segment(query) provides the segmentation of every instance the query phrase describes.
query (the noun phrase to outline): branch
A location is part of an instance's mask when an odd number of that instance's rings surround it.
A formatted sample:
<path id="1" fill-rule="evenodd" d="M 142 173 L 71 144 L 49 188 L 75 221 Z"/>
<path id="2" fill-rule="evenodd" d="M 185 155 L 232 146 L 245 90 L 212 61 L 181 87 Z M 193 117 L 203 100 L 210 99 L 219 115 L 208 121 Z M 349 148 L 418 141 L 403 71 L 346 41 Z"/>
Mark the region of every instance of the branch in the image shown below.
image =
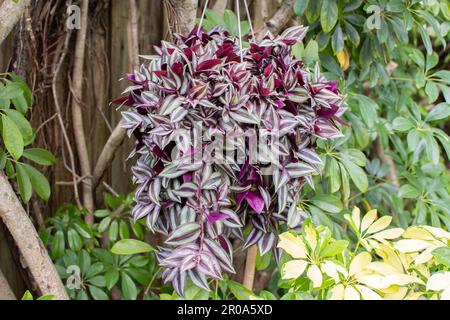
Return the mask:
<path id="1" fill-rule="evenodd" d="M 265 27 L 257 33 L 261 36 L 264 36 L 269 30 L 273 34 L 278 34 L 283 28 L 290 20 L 294 13 L 294 6 L 295 0 L 285 0 L 282 5 L 275 14 L 270 20 L 266 22 Z"/>
<path id="2" fill-rule="evenodd" d="M 0 271 L 0 300 L 16 300 L 16 298 L 10 287 L 8 282 L 1 270 Z"/>
<path id="3" fill-rule="evenodd" d="M 253 291 L 253 288 L 255 275 L 256 261 L 258 247 L 255 244 L 254 246 L 250 247 L 247 252 L 246 262 L 244 275 L 243 284 L 246 288 L 252 291 Z"/>
<path id="4" fill-rule="evenodd" d="M 89 0 L 82 0 L 81 15 L 81 28 L 78 32 L 76 42 L 73 70 L 72 92 L 73 98 L 71 107 L 72 111 L 72 117 L 75 140 L 81 169 L 81 175 L 83 176 L 92 177 L 91 172 L 90 163 L 83 123 L 83 112 L 81 107 L 83 83 L 83 76 L 86 38 L 88 19 Z M 88 211 L 85 220 L 90 227 L 94 221 L 93 213 L 94 209 L 94 205 L 92 183 L 88 179 L 83 185 L 83 205 Z"/>
<path id="5" fill-rule="evenodd" d="M 398 188 L 400 187 L 399 179 L 398 179 L 396 167 L 395 163 L 391 156 L 385 154 L 383 146 L 381 141 L 378 137 L 375 144 L 375 152 L 377 156 L 383 164 L 385 164 L 389 167 L 389 171 L 386 177 L 392 184 Z"/>
<path id="6" fill-rule="evenodd" d="M 97 187 L 101 179 L 114 158 L 115 154 L 117 150 L 122 144 L 126 136 L 126 130 L 121 127 L 123 121 L 122 119 L 116 127 L 110 136 L 103 149 L 97 161 L 96 165 L 94 169 L 92 181 L 92 185 L 94 189 Z"/>
<path id="7" fill-rule="evenodd" d="M 12 0 L 4 0 L 3 4 L 0 7 L 0 44 L 5 40 L 20 19 L 24 12 L 25 7 L 30 5 L 30 0 L 20 0 L 16 2 Z"/>
<path id="8" fill-rule="evenodd" d="M 128 33 L 129 31 L 128 38 L 129 56 L 131 65 L 134 70 L 139 70 L 139 48 L 138 25 L 138 12 L 137 7 L 136 0 L 129 0 L 129 14 L 130 20 L 129 18 Z"/>
<path id="9" fill-rule="evenodd" d="M 4 174 L 0 171 L 0 218 L 6 227 L 17 247 L 23 267 L 28 269 L 32 281 L 41 295 L 54 294 L 57 299 L 66 300 L 68 299 L 64 286 L 53 264 L 30 219 L 13 190 L 8 180 Z"/>

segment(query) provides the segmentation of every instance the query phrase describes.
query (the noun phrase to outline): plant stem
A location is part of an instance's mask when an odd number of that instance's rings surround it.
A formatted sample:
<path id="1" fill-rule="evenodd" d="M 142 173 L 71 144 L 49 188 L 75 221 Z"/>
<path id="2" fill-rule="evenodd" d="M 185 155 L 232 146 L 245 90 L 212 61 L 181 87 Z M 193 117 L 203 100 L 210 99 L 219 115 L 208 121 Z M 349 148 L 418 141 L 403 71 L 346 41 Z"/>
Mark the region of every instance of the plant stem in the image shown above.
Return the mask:
<path id="1" fill-rule="evenodd" d="M 244 277 L 243 282 L 244 287 L 252 291 L 253 289 L 255 273 L 256 265 L 257 250 L 257 246 L 255 245 L 248 249 L 247 253 L 245 269 Z"/>

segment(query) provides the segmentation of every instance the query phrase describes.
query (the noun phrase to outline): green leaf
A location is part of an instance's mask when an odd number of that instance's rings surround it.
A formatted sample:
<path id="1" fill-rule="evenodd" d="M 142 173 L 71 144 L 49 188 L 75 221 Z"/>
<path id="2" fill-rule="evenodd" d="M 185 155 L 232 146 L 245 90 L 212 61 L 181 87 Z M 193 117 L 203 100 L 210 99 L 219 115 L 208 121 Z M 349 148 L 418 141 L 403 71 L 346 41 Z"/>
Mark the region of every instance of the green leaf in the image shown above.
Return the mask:
<path id="1" fill-rule="evenodd" d="M 305 49 L 304 54 L 304 60 L 307 65 L 311 65 L 317 61 L 319 60 L 319 58 L 318 51 L 319 51 L 317 42 L 314 40 L 310 40 Z"/>
<path id="2" fill-rule="evenodd" d="M 325 33 L 328 33 L 333 29 L 337 22 L 338 18 L 338 12 L 337 1 L 333 0 L 324 0 L 322 6 L 320 19 L 322 28 Z"/>
<path id="3" fill-rule="evenodd" d="M 34 300 L 34 299 L 31 293 L 27 290 L 23 296 L 21 300 L 25 300 L 23 301 L 30 300 Z"/>
<path id="4" fill-rule="evenodd" d="M 117 221 L 113 221 L 110 226 L 109 231 L 109 240 L 113 242 L 117 240 L 118 234 L 118 223 Z"/>
<path id="5" fill-rule="evenodd" d="M 441 103 L 433 107 L 433 108 L 427 116 L 425 121 L 435 121 L 445 119 L 450 116 L 450 105 L 447 103 Z"/>
<path id="6" fill-rule="evenodd" d="M 111 217 L 107 217 L 103 219 L 102 219 L 98 226 L 98 232 L 103 233 L 109 226 L 111 222 Z"/>
<path id="7" fill-rule="evenodd" d="M 330 176 L 330 188 L 331 193 L 335 193 L 336 192 L 340 189 L 341 183 L 341 174 L 338 162 L 335 158 L 330 158 L 328 175 Z"/>
<path id="8" fill-rule="evenodd" d="M 4 142 L 6 148 L 11 155 L 15 160 L 19 160 L 23 154 L 24 144 L 24 140 L 22 135 L 19 129 L 13 120 L 6 115 L 2 115 L 2 127 L 3 125 L 2 135 Z"/>
<path id="9" fill-rule="evenodd" d="M 115 269 L 114 269 L 107 271 L 105 274 L 106 286 L 108 290 L 110 290 L 116 285 L 119 280 L 119 271 Z"/>
<path id="10" fill-rule="evenodd" d="M 326 194 L 328 195 L 318 195 L 313 198 L 312 198 L 311 202 L 316 206 L 326 212 L 333 213 L 338 213 L 342 211 L 343 207 L 342 203 L 339 197 L 332 195 Z"/>
<path id="11" fill-rule="evenodd" d="M 129 255 L 143 253 L 152 252 L 156 250 L 150 245 L 142 241 L 131 239 L 124 239 L 115 243 L 111 250 L 112 253 L 119 255 Z"/>
<path id="12" fill-rule="evenodd" d="M 64 233 L 61 231 L 57 231 L 52 241 L 51 249 L 52 257 L 58 259 L 56 258 L 61 258 L 64 254 L 65 248 L 65 244 Z"/>
<path id="13" fill-rule="evenodd" d="M 34 133 L 32 128 L 29 122 L 21 113 L 17 111 L 12 109 L 7 109 L 9 110 L 4 110 L 5 114 L 14 122 L 21 133 L 25 145 L 27 145 L 31 143 L 34 139 Z"/>
<path id="14" fill-rule="evenodd" d="M 337 25 L 337 26 L 333 34 L 332 41 L 332 48 L 334 53 L 336 54 L 340 52 L 344 47 L 344 39 L 342 29 L 340 25 Z"/>
<path id="15" fill-rule="evenodd" d="M 348 241 L 344 240 L 340 240 L 330 243 L 320 252 L 320 256 L 324 258 L 328 257 L 332 257 L 340 254 L 346 249 L 348 245 Z"/>
<path id="16" fill-rule="evenodd" d="M 97 287 L 90 285 L 89 287 L 89 291 L 92 296 L 94 300 L 109 300 L 109 296 L 101 289 Z"/>
<path id="17" fill-rule="evenodd" d="M 50 184 L 49 183 L 46 177 L 40 172 L 38 170 L 27 164 L 24 164 L 25 168 L 26 171 L 29 177 L 34 190 L 35 190 L 39 197 L 46 201 L 50 198 L 51 192 Z"/>
<path id="18" fill-rule="evenodd" d="M 409 119 L 408 119 L 401 117 L 397 117 L 393 122 L 393 129 L 398 131 L 403 132 L 411 130 L 416 127 L 414 125 Z"/>
<path id="19" fill-rule="evenodd" d="M 225 9 L 223 20 L 226 28 L 232 35 L 237 36 L 238 36 L 238 28 L 237 23 L 238 25 L 238 20 L 236 14 L 232 11 L 227 9 L 226 11 Z"/>
<path id="20" fill-rule="evenodd" d="M 401 186 L 399 190 L 398 195 L 401 198 L 413 199 L 417 198 L 420 194 L 420 193 L 416 188 L 409 184 L 404 184 L 406 185 Z"/>
<path id="21" fill-rule="evenodd" d="M 29 176 L 28 175 L 22 163 L 17 163 L 16 165 L 16 169 L 17 179 L 19 190 L 20 195 L 24 203 L 28 203 L 31 198 L 32 194 L 32 187 Z"/>
<path id="22" fill-rule="evenodd" d="M 82 249 L 83 242 L 79 234 L 72 228 L 70 228 L 67 233 L 68 241 L 69 246 L 71 250 L 76 251 L 76 252 Z"/>
<path id="23" fill-rule="evenodd" d="M 121 272 L 121 287 L 123 296 L 125 300 L 136 300 L 138 292 L 136 286 L 134 282 L 129 275 L 124 272 Z"/>
<path id="24" fill-rule="evenodd" d="M 307 7 L 309 2 L 309 0 L 296 0 L 295 4 L 294 5 L 294 11 L 297 16 L 302 16 Z"/>
<path id="25" fill-rule="evenodd" d="M 255 294 L 251 291 L 246 288 L 241 284 L 231 280 L 227 280 L 228 287 L 229 289 L 234 296 L 239 300 L 249 300 L 251 296 L 255 296 Z"/>
<path id="26" fill-rule="evenodd" d="M 439 96 L 439 90 L 435 82 L 431 81 L 427 81 L 426 88 L 425 86 L 425 91 L 428 96 L 430 104 L 431 103 L 432 103 L 437 100 L 437 99 Z"/>
<path id="27" fill-rule="evenodd" d="M 441 247 L 432 251 L 432 255 L 438 260 L 438 262 L 446 266 L 446 267 L 450 267 L 450 248 L 448 247 Z"/>
<path id="28" fill-rule="evenodd" d="M 23 156 L 24 157 L 40 165 L 46 166 L 50 166 L 54 164 L 55 162 L 55 158 L 53 154 L 46 150 L 37 148 L 32 148 L 34 149 L 28 149 L 24 151 Z"/>
<path id="29" fill-rule="evenodd" d="M 366 174 L 363 169 L 362 169 L 356 165 L 354 163 L 343 158 L 342 161 L 343 164 L 347 170 L 350 177 L 357 188 L 362 192 L 366 192 L 368 188 L 368 179 Z"/>

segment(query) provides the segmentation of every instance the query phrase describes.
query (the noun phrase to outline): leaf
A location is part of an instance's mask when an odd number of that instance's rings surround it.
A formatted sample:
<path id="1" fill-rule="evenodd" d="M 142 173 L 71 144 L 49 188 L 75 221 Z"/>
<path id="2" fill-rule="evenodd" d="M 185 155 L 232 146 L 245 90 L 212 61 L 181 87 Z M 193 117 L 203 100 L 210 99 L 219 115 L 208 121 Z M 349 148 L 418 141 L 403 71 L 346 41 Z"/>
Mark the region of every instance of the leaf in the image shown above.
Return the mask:
<path id="1" fill-rule="evenodd" d="M 425 121 L 435 121 L 445 119 L 450 116 L 450 105 L 447 103 L 441 103 L 433 107 L 433 108 L 427 116 Z"/>
<path id="2" fill-rule="evenodd" d="M 341 159 L 343 164 L 347 170 L 349 175 L 357 188 L 362 192 L 366 192 L 368 188 L 368 179 L 366 174 L 363 169 L 362 169 L 356 165 L 352 162 L 345 159 Z"/>
<path id="3" fill-rule="evenodd" d="M 114 244 L 111 250 L 112 253 L 119 255 L 130 255 L 142 253 L 146 253 L 155 251 L 155 249 L 150 245 L 145 242 L 137 240 L 131 239 L 124 239 L 119 241 Z"/>
<path id="4" fill-rule="evenodd" d="M 60 258 L 64 255 L 65 247 L 64 233 L 61 231 L 57 231 L 52 241 L 51 249 L 51 253 L 53 258 Z"/>
<path id="5" fill-rule="evenodd" d="M 22 135 L 25 146 L 29 144 L 33 141 L 34 137 L 34 133 L 32 128 L 29 122 L 21 113 L 17 111 L 12 109 L 9 109 L 4 111 L 7 116 L 14 122 L 20 131 Z"/>
<path id="6" fill-rule="evenodd" d="M 50 184 L 49 183 L 46 177 L 40 172 L 38 170 L 27 164 L 24 164 L 25 169 L 29 177 L 34 190 L 35 190 L 39 197 L 46 201 L 50 198 L 51 192 Z"/>
<path id="7" fill-rule="evenodd" d="M 15 160 L 19 160 L 23 154 L 24 144 L 24 140 L 22 135 L 19 129 L 12 119 L 6 115 L 2 115 L 2 127 L 3 125 L 2 135 L 5 146 L 8 151 Z"/>
<path id="8" fill-rule="evenodd" d="M 307 7 L 309 2 L 309 0 L 296 0 L 295 4 L 294 5 L 294 11 L 297 16 L 302 16 Z"/>
<path id="9" fill-rule="evenodd" d="M 425 91 L 428 96 L 430 104 L 431 103 L 432 103 L 437 100 L 437 99 L 439 96 L 439 90 L 435 82 L 431 81 L 427 81 L 426 88 L 425 86 Z"/>
<path id="10" fill-rule="evenodd" d="M 134 282 L 128 274 L 124 272 L 121 272 L 121 279 L 122 277 L 121 283 L 121 287 L 124 299 L 127 300 L 136 300 L 138 292 L 136 286 Z"/>
<path id="11" fill-rule="evenodd" d="M 450 267 L 450 248 L 448 247 L 441 247 L 432 251 L 432 255 L 438 260 L 438 262 L 446 266 L 446 267 Z"/>
<path id="12" fill-rule="evenodd" d="M 109 300 L 109 296 L 101 289 L 95 286 L 90 285 L 89 287 L 89 291 L 92 296 L 94 300 Z"/>
<path id="13" fill-rule="evenodd" d="M 75 229 L 70 228 L 67 233 L 69 248 L 74 251 L 78 251 L 82 249 L 83 242 L 80 236 L 76 231 Z"/>
<path id="14" fill-rule="evenodd" d="M 115 269 L 111 269 L 105 273 L 105 281 L 107 289 L 110 290 L 116 285 L 119 280 L 120 274 L 119 276 L 119 271 Z"/>
<path id="15" fill-rule="evenodd" d="M 238 20 L 236 14 L 232 11 L 227 9 L 224 13 L 223 20 L 226 28 L 232 35 L 237 36 L 238 34 L 238 29 L 237 24 L 238 26 Z"/>
<path id="16" fill-rule="evenodd" d="M 54 164 L 55 162 L 55 158 L 53 154 L 48 151 L 43 149 L 34 148 L 32 149 L 28 149 L 24 151 L 23 156 L 24 157 L 38 164 L 45 166 L 50 166 Z"/>
<path id="17" fill-rule="evenodd" d="M 31 198 L 32 194 L 32 186 L 30 180 L 26 171 L 22 163 L 17 163 L 16 165 L 17 183 L 18 181 L 19 192 L 23 201 L 27 204 Z"/>
<path id="18" fill-rule="evenodd" d="M 414 125 L 409 119 L 408 119 L 401 117 L 399 117 L 395 119 L 393 123 L 393 129 L 398 131 L 403 132 L 411 130 L 416 127 Z"/>
<path id="19" fill-rule="evenodd" d="M 320 19 L 321 24 L 322 28 L 325 33 L 328 33 L 333 29 L 337 22 L 338 18 L 338 12 L 337 1 L 333 0 L 325 0 L 322 5 Z"/>
<path id="20" fill-rule="evenodd" d="M 180 226 L 174 231 L 172 232 L 166 241 L 167 244 L 176 246 L 177 245 L 186 244 L 191 242 L 197 239 L 199 236 L 201 232 L 200 228 L 201 228 L 199 224 L 195 222 L 190 222 L 192 223 L 186 223 Z"/>
<path id="21" fill-rule="evenodd" d="M 304 54 L 304 60 L 307 65 L 311 65 L 315 62 L 319 60 L 318 51 L 319 51 L 317 42 L 314 40 L 310 40 L 305 49 Z"/>
<path id="22" fill-rule="evenodd" d="M 227 280 L 228 287 L 229 289 L 234 296 L 239 300 L 249 300 L 250 298 L 251 297 L 256 295 L 251 291 L 246 288 L 241 284 L 231 280 Z"/>
<path id="23" fill-rule="evenodd" d="M 332 195 L 327 195 L 318 195 L 314 197 L 311 201 L 314 205 L 323 210 L 327 212 L 334 213 L 339 213 L 342 211 L 343 207 L 342 202 L 341 202 L 339 197 Z"/>
<path id="24" fill-rule="evenodd" d="M 348 241 L 344 240 L 338 240 L 329 244 L 320 252 L 320 256 L 324 258 L 329 257 L 335 256 L 341 254 L 348 246 Z"/>

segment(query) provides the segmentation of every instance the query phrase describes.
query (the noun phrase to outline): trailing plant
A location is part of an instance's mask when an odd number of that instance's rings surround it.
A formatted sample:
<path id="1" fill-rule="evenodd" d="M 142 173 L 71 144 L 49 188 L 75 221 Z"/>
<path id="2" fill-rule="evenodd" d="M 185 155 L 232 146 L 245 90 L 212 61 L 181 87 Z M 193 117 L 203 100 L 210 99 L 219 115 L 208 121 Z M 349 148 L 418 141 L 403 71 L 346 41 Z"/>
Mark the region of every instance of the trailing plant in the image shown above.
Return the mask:
<path id="1" fill-rule="evenodd" d="M 1 126 L 0 135 L 1 139 L 0 146 L 0 170 L 5 171 L 9 179 L 14 179 L 17 183 L 21 198 L 26 204 L 31 200 L 33 189 L 39 197 L 45 200 L 49 199 L 51 193 L 51 189 L 47 178 L 36 168 L 25 162 L 26 159 L 40 166 L 51 166 L 55 161 L 54 156 L 46 150 L 37 148 L 30 147 L 35 138 L 35 131 L 26 118 L 27 113 L 34 103 L 34 98 L 30 89 L 26 83 L 16 75 L 8 73 L 9 74 L 0 74 L 0 122 Z"/>
<path id="2" fill-rule="evenodd" d="M 340 119 L 345 110 L 342 97 L 335 82 L 326 81 L 317 66 L 312 72 L 291 54 L 291 47 L 305 37 L 307 27 L 295 27 L 288 29 L 279 36 L 267 35 L 261 42 L 251 43 L 249 48 L 240 51 L 240 40 L 219 27 L 206 32 L 196 27 L 188 36 L 177 35 L 175 44 L 163 43 L 150 63 L 127 77 L 134 84 L 126 91 L 128 95 L 115 101 L 133 107 L 128 111 L 123 112 L 124 126 L 138 140 L 133 155 L 140 156 L 132 171 L 137 186 L 133 214 L 136 220 L 145 218 L 150 230 L 168 235 L 166 246 L 158 252 L 159 264 L 164 267 L 163 280 L 172 283 L 178 293 L 183 294 L 186 279 L 190 279 L 199 287 L 209 290 L 207 278 L 221 279 L 223 271 L 234 273 L 230 236 L 243 238 L 243 226 L 250 226 L 245 235 L 244 248 L 257 244 L 261 255 L 271 251 L 277 256 L 276 239 L 282 223 L 287 221 L 290 227 L 296 227 L 302 222 L 303 216 L 296 206 L 301 190 L 306 183 L 313 187 L 313 176 L 320 172 L 321 159 L 315 151 L 317 139 L 331 139 L 341 136 L 340 125 L 346 123 Z M 250 148 L 246 147 L 245 136 L 252 132 L 262 133 L 262 139 L 277 140 L 255 155 L 256 140 L 250 140 Z M 220 144 L 220 134 L 227 139 L 227 156 Z M 275 164 L 269 178 L 264 172 L 266 164 Z M 189 138 L 191 134 L 201 139 L 194 142 Z"/>

